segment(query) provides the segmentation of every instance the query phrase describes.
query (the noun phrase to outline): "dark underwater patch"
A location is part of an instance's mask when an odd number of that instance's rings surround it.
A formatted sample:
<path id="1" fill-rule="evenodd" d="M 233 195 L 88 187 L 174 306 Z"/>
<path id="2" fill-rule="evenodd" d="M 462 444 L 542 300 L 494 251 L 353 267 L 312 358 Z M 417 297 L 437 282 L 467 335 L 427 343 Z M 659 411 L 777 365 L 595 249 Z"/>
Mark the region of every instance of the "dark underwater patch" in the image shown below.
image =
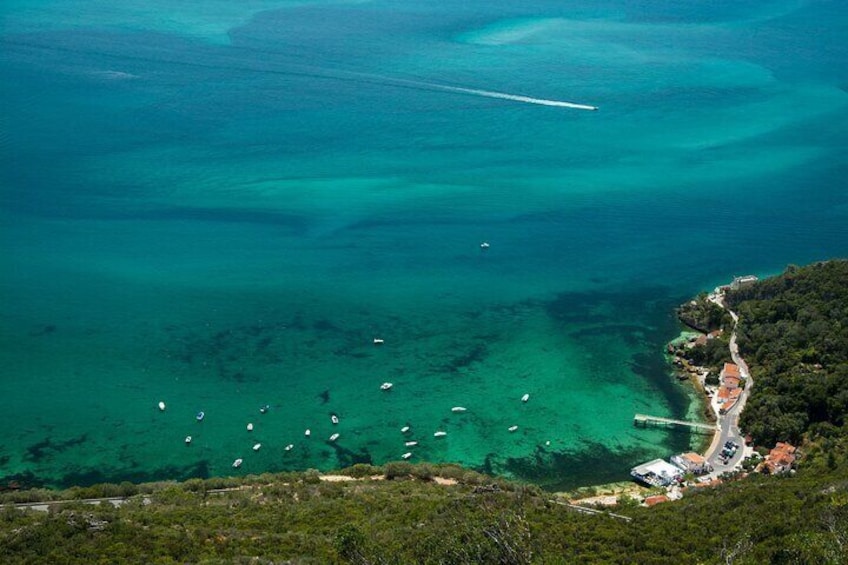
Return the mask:
<path id="1" fill-rule="evenodd" d="M 27 461 L 38 463 L 45 458 L 64 451 L 74 446 L 84 443 L 88 439 L 88 434 L 81 434 L 83 435 L 63 441 L 56 442 L 50 438 L 38 442 L 27 447 L 27 452 L 24 458 Z"/>
<path id="2" fill-rule="evenodd" d="M 651 458 L 650 452 L 639 449 L 631 449 L 619 452 L 612 450 L 600 444 L 591 444 L 584 450 L 572 452 L 560 452 L 547 450 L 542 446 L 538 446 L 533 454 L 523 458 L 507 458 L 503 466 L 509 473 L 519 479 L 537 484 L 545 490 L 554 491 L 569 490 L 581 486 L 622 481 L 630 479 L 629 471 L 632 466 Z"/>
<path id="3" fill-rule="evenodd" d="M 366 447 L 361 447 L 358 452 L 347 448 L 334 442 L 327 444 L 334 450 L 338 464 L 337 468 L 342 469 L 358 464 L 373 464 L 372 456 Z"/>
<path id="4" fill-rule="evenodd" d="M 204 460 L 192 465 L 184 466 L 166 466 L 150 472 L 134 471 L 125 471 L 112 474 L 95 469 L 89 469 L 68 473 L 61 478 L 56 486 L 60 488 L 69 488 L 73 486 L 90 486 L 95 484 L 108 483 L 118 484 L 124 481 L 128 481 L 136 484 L 148 482 L 163 481 L 183 481 L 193 478 L 210 478 L 209 461 Z"/>
<path id="5" fill-rule="evenodd" d="M 488 349 L 482 342 L 474 345 L 471 349 L 460 355 L 454 357 L 448 361 L 444 367 L 444 370 L 456 373 L 476 363 L 482 362 L 488 356 Z"/>
<path id="6" fill-rule="evenodd" d="M 28 334 L 32 337 L 40 337 L 52 334 L 57 331 L 57 326 L 50 324 L 47 324 L 36 327 Z"/>

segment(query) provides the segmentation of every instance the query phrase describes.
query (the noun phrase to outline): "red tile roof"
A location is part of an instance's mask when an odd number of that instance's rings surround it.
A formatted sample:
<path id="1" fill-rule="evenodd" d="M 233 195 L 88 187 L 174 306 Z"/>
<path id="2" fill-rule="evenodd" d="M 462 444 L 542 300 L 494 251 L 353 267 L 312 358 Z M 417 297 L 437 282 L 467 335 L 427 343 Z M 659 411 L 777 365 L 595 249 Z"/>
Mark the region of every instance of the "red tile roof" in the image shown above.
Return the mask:
<path id="1" fill-rule="evenodd" d="M 736 364 L 732 363 L 725 363 L 721 374 L 725 377 L 731 376 L 733 377 L 740 378 L 739 368 Z"/>
<path id="2" fill-rule="evenodd" d="M 653 496 L 646 497 L 644 501 L 647 506 L 651 507 L 663 502 L 666 502 L 670 500 L 668 496 L 664 495 L 657 495 Z"/>

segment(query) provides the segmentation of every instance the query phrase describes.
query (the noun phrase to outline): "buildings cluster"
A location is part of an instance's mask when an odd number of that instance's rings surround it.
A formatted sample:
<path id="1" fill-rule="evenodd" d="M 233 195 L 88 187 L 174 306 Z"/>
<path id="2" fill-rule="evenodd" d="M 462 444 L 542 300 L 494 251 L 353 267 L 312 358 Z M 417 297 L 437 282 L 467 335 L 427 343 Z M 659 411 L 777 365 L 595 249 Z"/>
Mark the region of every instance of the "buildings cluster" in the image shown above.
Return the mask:
<path id="1" fill-rule="evenodd" d="M 778 474 L 790 471 L 797 457 L 797 448 L 789 443 L 779 442 L 770 452 L 763 463 L 759 467 L 760 471 L 772 474 Z"/>
<path id="2" fill-rule="evenodd" d="M 641 482 L 654 487 L 667 487 L 682 482 L 685 474 L 701 475 L 712 471 L 712 467 L 704 457 L 694 451 L 672 456 L 670 463 L 662 459 L 656 459 L 634 467 L 631 471 L 631 476 Z"/>
<path id="3" fill-rule="evenodd" d="M 719 377 L 719 387 L 716 393 L 719 414 L 723 415 L 735 405 L 742 391 L 740 387 L 742 380 L 738 366 L 733 363 L 725 363 Z"/>

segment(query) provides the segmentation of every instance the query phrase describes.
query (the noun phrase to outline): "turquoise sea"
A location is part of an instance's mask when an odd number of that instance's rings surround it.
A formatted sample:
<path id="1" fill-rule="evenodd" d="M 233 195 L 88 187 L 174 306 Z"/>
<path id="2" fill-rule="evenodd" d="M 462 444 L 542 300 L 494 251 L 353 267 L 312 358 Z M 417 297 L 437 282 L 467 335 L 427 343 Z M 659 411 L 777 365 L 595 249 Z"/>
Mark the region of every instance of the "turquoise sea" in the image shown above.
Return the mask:
<path id="1" fill-rule="evenodd" d="M 839 0 L 642 0 L 242 1 L 5 0 L 0 15 L 0 483 L 56 486 L 340 467 L 397 460 L 451 462 L 556 488 L 625 479 L 631 465 L 698 444 L 688 433 L 633 428 L 633 413 L 695 418 L 690 393 L 670 376 L 662 346 L 680 331 L 672 312 L 675 305 L 738 274 L 774 274 L 787 266 L 848 254 L 848 5 Z M 597 111 L 563 106 L 560 101 L 599 107 Z"/>

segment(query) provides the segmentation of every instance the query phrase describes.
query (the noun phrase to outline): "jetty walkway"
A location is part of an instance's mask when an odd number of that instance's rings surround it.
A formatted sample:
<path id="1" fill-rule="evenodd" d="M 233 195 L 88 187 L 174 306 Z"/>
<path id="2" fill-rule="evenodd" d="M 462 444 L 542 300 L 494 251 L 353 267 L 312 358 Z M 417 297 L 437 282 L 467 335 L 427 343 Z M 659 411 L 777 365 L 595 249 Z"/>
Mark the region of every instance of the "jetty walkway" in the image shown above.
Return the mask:
<path id="1" fill-rule="evenodd" d="M 641 414 L 634 415 L 634 425 L 645 427 L 648 425 L 671 425 L 684 426 L 709 433 L 714 433 L 719 431 L 719 426 L 714 424 L 710 424 L 653 416 Z"/>

